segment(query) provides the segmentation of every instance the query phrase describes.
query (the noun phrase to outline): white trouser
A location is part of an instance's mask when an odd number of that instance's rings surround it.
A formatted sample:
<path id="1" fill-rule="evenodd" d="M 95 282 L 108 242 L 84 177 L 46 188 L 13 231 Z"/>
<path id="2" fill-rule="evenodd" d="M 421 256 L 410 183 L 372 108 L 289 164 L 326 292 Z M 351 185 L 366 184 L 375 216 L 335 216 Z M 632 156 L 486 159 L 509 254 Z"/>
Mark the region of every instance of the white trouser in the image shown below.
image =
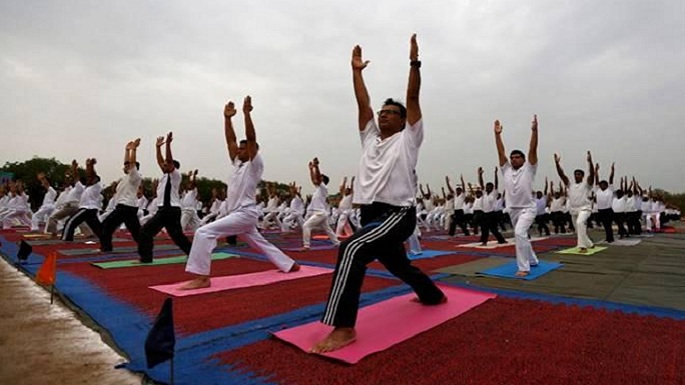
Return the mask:
<path id="1" fill-rule="evenodd" d="M 31 216 L 29 211 L 23 210 L 19 210 L 9 209 L 8 211 L 4 212 L 0 218 L 2 222 L 3 229 L 10 229 L 13 225 L 26 226 L 31 226 Z"/>
<path id="2" fill-rule="evenodd" d="M 303 247 L 310 247 L 311 235 L 311 231 L 318 228 L 322 229 L 328 236 L 332 243 L 339 244 L 336 234 L 333 232 L 331 227 L 328 222 L 328 214 L 324 211 L 313 211 L 308 220 L 302 225 L 303 231 Z"/>
<path id="3" fill-rule="evenodd" d="M 535 219 L 536 215 L 536 208 L 510 208 L 510 215 L 512 224 L 514 228 L 517 265 L 519 271 L 524 272 L 529 272 L 531 265 L 538 265 L 538 259 L 532 247 L 531 241 L 528 237 L 528 231 Z"/>
<path id="4" fill-rule="evenodd" d="M 303 227 L 304 221 L 301 212 L 291 212 L 283 219 L 282 224 L 282 231 L 285 232 L 289 231 L 292 229 L 292 225 L 296 223 L 299 227 Z"/>
<path id="5" fill-rule="evenodd" d="M 350 236 L 353 232 L 351 227 L 348 222 L 348 220 L 351 214 L 351 210 L 343 210 L 339 213 L 338 217 L 336 229 L 336 236 L 340 237 L 341 236 Z"/>
<path id="6" fill-rule="evenodd" d="M 575 228 L 577 235 L 577 248 L 589 248 L 593 247 L 593 243 L 591 239 L 587 236 L 587 221 L 591 214 L 591 210 L 582 210 L 578 212 L 571 211 L 572 218 Z"/>
<path id="7" fill-rule="evenodd" d="M 274 211 L 267 213 L 264 217 L 263 222 L 263 226 L 264 228 L 268 228 L 270 224 L 271 220 L 272 221 L 279 227 L 277 228 L 281 228 L 284 226 L 281 222 L 278 217 L 278 211 Z"/>
<path id="8" fill-rule="evenodd" d="M 255 208 L 240 208 L 223 217 L 199 228 L 195 234 L 186 267 L 186 271 L 195 274 L 207 276 L 210 274 L 211 260 L 211 254 L 217 244 L 217 238 L 233 235 L 237 235 L 239 239 L 247 243 L 249 247 L 258 251 L 263 254 L 281 271 L 288 272 L 295 262 L 263 237 L 257 230 L 256 226 L 260 212 Z"/>
<path id="9" fill-rule="evenodd" d="M 44 205 L 39 208 L 39 210 L 34 213 L 31 219 L 31 231 L 38 231 L 40 223 L 46 223 L 49 217 L 55 210 L 55 205 Z"/>
<path id="10" fill-rule="evenodd" d="M 660 213 L 658 212 L 654 213 L 651 213 L 652 221 L 654 228 L 658 230 L 660 229 Z"/>
<path id="11" fill-rule="evenodd" d="M 197 214 L 197 210 L 191 208 L 189 209 L 183 208 L 182 211 L 180 223 L 181 223 L 181 227 L 184 231 L 188 230 L 193 231 L 197 230 L 200 224 L 200 220 Z"/>
<path id="12" fill-rule="evenodd" d="M 410 253 L 413 254 L 421 254 L 422 252 L 422 248 L 420 242 L 418 238 L 421 234 L 419 229 L 417 225 L 414 231 L 407 241 L 408 241 L 410 248 Z"/>

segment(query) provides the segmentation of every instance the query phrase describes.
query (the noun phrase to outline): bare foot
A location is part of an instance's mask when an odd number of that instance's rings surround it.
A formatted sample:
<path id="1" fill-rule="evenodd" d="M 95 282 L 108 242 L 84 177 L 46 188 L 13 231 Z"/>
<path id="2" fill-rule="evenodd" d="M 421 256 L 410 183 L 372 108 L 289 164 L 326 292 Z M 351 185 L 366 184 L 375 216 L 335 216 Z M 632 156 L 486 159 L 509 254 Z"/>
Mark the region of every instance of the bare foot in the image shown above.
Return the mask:
<path id="1" fill-rule="evenodd" d="M 301 267 L 298 263 L 294 263 L 289 270 L 288 273 L 290 273 L 298 271 L 302 268 Z"/>
<path id="2" fill-rule="evenodd" d="M 340 327 L 334 329 L 324 340 L 320 341 L 310 349 L 310 353 L 322 353 L 334 351 L 343 348 L 356 340 L 356 333 L 354 328 L 344 327 Z"/>
<path id="3" fill-rule="evenodd" d="M 523 271 L 519 271 L 514 275 L 517 277 L 525 277 L 529 275 L 529 272 Z"/>
<path id="4" fill-rule="evenodd" d="M 310 250 L 310 247 L 306 246 L 308 247 L 303 247 L 298 250 L 298 251 L 302 252 L 306 252 Z"/>
<path id="5" fill-rule="evenodd" d="M 200 276 L 196 278 L 195 279 L 188 282 L 179 288 L 181 290 L 191 290 L 210 287 L 211 283 L 209 276 Z"/>
<path id="6" fill-rule="evenodd" d="M 487 242 L 481 242 L 481 244 L 479 245 L 483 246 L 487 246 Z"/>
<path id="7" fill-rule="evenodd" d="M 587 248 L 586 248 L 582 247 L 584 248 L 580 248 L 578 252 L 581 253 L 586 253 L 588 252 Z"/>

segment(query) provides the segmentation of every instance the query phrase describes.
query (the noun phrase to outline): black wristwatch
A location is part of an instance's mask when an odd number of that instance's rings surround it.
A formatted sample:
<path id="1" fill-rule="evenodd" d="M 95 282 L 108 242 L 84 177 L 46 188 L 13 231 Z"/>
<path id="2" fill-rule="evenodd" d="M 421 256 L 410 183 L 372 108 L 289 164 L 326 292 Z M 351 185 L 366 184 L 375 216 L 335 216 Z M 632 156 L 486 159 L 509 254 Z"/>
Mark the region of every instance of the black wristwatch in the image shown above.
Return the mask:
<path id="1" fill-rule="evenodd" d="M 422 63 L 421 62 L 420 60 L 411 60 L 410 62 L 410 66 L 420 68 Z"/>

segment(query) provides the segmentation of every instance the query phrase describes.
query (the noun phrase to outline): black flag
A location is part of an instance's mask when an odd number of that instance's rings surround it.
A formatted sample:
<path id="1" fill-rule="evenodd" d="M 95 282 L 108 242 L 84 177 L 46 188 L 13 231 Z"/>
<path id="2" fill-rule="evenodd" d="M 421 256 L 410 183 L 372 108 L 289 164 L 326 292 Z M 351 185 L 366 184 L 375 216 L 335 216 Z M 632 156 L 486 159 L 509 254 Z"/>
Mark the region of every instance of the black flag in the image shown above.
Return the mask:
<path id="1" fill-rule="evenodd" d="M 174 357 L 175 337 L 173 321 L 172 300 L 169 296 L 165 301 L 160 312 L 157 317 L 145 341 L 145 351 L 148 368 L 152 368 L 157 365 Z"/>
<path id="2" fill-rule="evenodd" d="M 18 251 L 17 256 L 19 262 L 26 262 L 28 258 L 28 257 L 32 252 L 32 246 L 26 242 L 27 241 L 22 240 Z"/>

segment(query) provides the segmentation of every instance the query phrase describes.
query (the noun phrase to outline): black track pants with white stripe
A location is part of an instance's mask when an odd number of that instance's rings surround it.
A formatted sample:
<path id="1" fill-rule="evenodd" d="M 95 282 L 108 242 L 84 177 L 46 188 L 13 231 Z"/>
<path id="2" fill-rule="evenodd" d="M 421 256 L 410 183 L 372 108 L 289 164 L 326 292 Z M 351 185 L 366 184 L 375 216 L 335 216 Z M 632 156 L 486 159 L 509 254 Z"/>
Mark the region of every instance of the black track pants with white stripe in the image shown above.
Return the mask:
<path id="1" fill-rule="evenodd" d="M 76 228 L 85 221 L 96 236 L 100 237 L 102 232 L 102 227 L 97 215 L 99 210 L 93 209 L 80 208 L 76 213 L 67 220 L 63 230 L 62 241 L 73 241 Z"/>
<path id="2" fill-rule="evenodd" d="M 394 275 L 413 288 L 421 302 L 427 304 L 438 304 L 444 296 L 427 275 L 412 265 L 406 254 L 403 242 L 413 233 L 416 225 L 416 211 L 414 207 L 397 207 L 379 203 L 361 207 L 361 222 L 362 228 L 355 232 L 353 236 L 341 243 L 332 285 L 322 322 L 335 327 L 355 327 L 358 310 L 360 293 L 367 265 L 377 259 Z"/>

